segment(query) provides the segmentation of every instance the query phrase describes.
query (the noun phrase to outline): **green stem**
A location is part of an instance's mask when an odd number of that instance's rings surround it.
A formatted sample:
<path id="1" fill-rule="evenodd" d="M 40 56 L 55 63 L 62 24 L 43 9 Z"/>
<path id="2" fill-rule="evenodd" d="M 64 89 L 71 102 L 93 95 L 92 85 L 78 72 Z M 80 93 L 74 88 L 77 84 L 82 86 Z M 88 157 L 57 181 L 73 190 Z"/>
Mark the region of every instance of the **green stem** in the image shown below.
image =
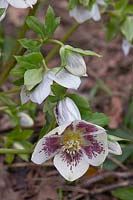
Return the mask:
<path id="1" fill-rule="evenodd" d="M 20 88 L 16 88 L 6 91 L 0 92 L 0 96 L 6 95 L 10 94 L 8 95 L 12 94 L 17 93 L 20 91 Z"/>
<path id="2" fill-rule="evenodd" d="M 36 12 L 39 5 L 39 3 L 37 3 L 32 10 L 31 8 L 29 12 L 29 13 L 25 20 L 24 24 L 21 29 L 18 35 L 15 46 L 14 47 L 11 52 L 9 57 L 6 63 L 3 65 L 1 74 L 0 79 L 0 85 L 2 85 L 5 81 L 7 79 L 8 75 L 9 74 L 11 70 L 14 66 L 16 63 L 16 59 L 15 61 L 14 55 L 19 55 L 23 54 L 25 50 L 22 48 L 21 47 L 20 43 L 18 41 L 19 39 L 24 37 L 27 31 L 27 27 L 28 29 L 26 22 L 27 17 L 31 15 L 34 15 Z"/>
<path id="3" fill-rule="evenodd" d="M 45 43 L 54 43 L 60 45 L 61 46 L 65 45 L 60 41 L 55 39 L 48 39 L 43 42 Z"/>
<path id="4" fill-rule="evenodd" d="M 22 149 L 12 149 L 4 148 L 0 148 L 0 154 L 29 154 L 33 152 L 33 150 L 32 149 L 28 150 Z"/>
<path id="5" fill-rule="evenodd" d="M 77 30 L 80 25 L 81 24 L 76 23 L 66 34 L 62 39 L 61 42 L 62 43 L 66 42 L 73 33 Z M 46 58 L 46 63 L 48 63 L 54 56 L 58 51 L 60 47 L 60 44 L 57 44 L 53 49 L 48 55 Z"/>

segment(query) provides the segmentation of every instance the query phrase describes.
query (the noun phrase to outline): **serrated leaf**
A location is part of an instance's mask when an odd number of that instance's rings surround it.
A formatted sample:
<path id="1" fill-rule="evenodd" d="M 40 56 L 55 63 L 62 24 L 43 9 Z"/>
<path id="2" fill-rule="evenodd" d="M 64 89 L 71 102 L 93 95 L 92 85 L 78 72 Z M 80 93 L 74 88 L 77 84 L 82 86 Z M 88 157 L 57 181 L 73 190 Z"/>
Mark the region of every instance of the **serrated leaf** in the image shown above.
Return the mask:
<path id="1" fill-rule="evenodd" d="M 55 31 L 57 27 L 60 23 L 60 17 L 55 17 L 55 14 L 53 8 L 50 6 L 49 6 L 47 11 L 46 14 L 45 26 L 46 32 L 47 37 L 51 37 Z"/>
<path id="2" fill-rule="evenodd" d="M 34 32 L 42 37 L 42 39 L 45 39 L 46 37 L 45 32 L 45 28 L 42 22 L 40 22 L 37 18 L 33 16 L 29 16 L 26 21 L 27 24 L 30 29 Z"/>
<path id="3" fill-rule="evenodd" d="M 31 51 L 32 52 L 40 51 L 41 42 L 40 41 L 36 41 L 31 39 L 22 38 L 24 39 L 20 39 L 19 41 L 22 46 L 27 49 Z"/>
<path id="4" fill-rule="evenodd" d="M 89 115 L 87 121 L 91 122 L 92 123 L 96 124 L 100 126 L 104 126 L 108 124 L 110 120 L 109 117 L 108 117 L 103 113 L 99 113 L 95 112 L 97 113 L 91 113 L 93 114 Z"/>

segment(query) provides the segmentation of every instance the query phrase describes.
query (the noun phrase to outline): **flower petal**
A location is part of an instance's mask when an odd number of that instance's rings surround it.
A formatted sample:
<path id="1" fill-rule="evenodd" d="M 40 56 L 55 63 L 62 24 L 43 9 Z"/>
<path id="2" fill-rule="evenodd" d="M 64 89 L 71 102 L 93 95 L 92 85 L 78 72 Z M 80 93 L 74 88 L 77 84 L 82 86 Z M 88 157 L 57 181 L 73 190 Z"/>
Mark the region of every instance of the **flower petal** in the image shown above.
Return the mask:
<path id="1" fill-rule="evenodd" d="M 62 176 L 67 180 L 69 181 L 73 181 L 79 178 L 80 177 L 88 170 L 89 166 L 89 165 L 86 160 L 86 155 L 83 153 L 82 152 L 76 153 L 73 156 L 62 150 L 60 152 L 55 155 L 54 160 L 54 164 L 57 169 Z"/>
<path id="2" fill-rule="evenodd" d="M 71 74 L 64 69 L 63 69 L 59 72 L 58 73 L 59 68 L 57 69 L 52 70 L 54 71 L 49 72 L 49 73 L 48 77 L 60 85 L 67 88 L 76 89 L 78 88 L 81 82 L 80 78 Z"/>
<path id="3" fill-rule="evenodd" d="M 103 132 L 97 134 L 93 134 L 95 133 L 89 135 L 85 137 L 85 146 L 84 144 L 83 149 L 86 154 L 88 158 L 88 163 L 93 166 L 98 166 L 102 164 L 107 156 L 108 152 L 107 136 L 106 132 L 103 131 Z"/>
<path id="4" fill-rule="evenodd" d="M 91 16 L 95 21 L 99 21 L 101 18 L 100 12 L 97 4 L 95 3 L 93 6 L 91 11 L 89 12 L 91 12 Z"/>
<path id="5" fill-rule="evenodd" d="M 41 104 L 47 97 L 50 93 L 51 91 L 51 86 L 53 83 L 53 81 L 52 80 L 48 78 L 48 74 L 45 74 L 43 79 L 41 83 L 32 91 L 34 92 L 31 92 L 30 97 L 31 101 L 36 103 Z"/>
<path id="6" fill-rule="evenodd" d="M 100 5 L 106 5 L 105 1 L 103 0 L 97 0 L 96 3 Z"/>
<path id="7" fill-rule="evenodd" d="M 124 53 L 124 54 L 126 57 L 129 53 L 131 46 L 131 45 L 127 40 L 123 40 L 122 45 L 122 49 Z"/>
<path id="8" fill-rule="evenodd" d="M 21 103 L 24 104 L 31 98 L 26 94 L 26 88 L 27 87 L 23 86 L 20 93 Z"/>
<path id="9" fill-rule="evenodd" d="M 47 134 L 41 139 L 40 139 L 35 148 L 31 158 L 32 161 L 37 164 L 41 164 L 47 160 L 53 157 L 58 151 L 60 147 L 60 136 L 65 129 L 67 125 L 66 124 L 62 126 L 60 126 L 54 129 Z"/>
<path id="10" fill-rule="evenodd" d="M 86 75 L 86 65 L 84 60 L 82 56 L 81 55 L 76 53 L 70 52 L 71 53 L 67 53 L 66 56 L 66 67 L 65 67 L 68 71 L 74 75 L 78 76 L 82 76 Z"/>
<path id="11" fill-rule="evenodd" d="M 114 141 L 112 141 L 108 140 L 108 147 L 109 153 L 111 153 L 117 155 L 121 155 L 122 153 L 121 147 L 120 146 L 118 142 Z"/>
<path id="12" fill-rule="evenodd" d="M 77 6 L 75 7 L 71 10 L 69 12 L 70 16 L 74 18 L 78 23 L 82 23 L 91 18 L 91 17 L 90 13 L 88 9 L 81 6 Z"/>
<path id="13" fill-rule="evenodd" d="M 11 5 L 16 8 L 23 8 L 32 7 L 32 5 L 36 4 L 37 0 L 7 0 L 7 2 Z"/>
<path id="14" fill-rule="evenodd" d="M 59 102 L 56 107 L 54 111 L 54 112 L 56 119 L 57 123 L 60 125 L 65 123 L 66 122 L 71 122 L 75 120 L 81 120 L 81 116 L 77 106 L 76 105 L 71 99 L 67 97 L 67 98 L 64 99 L 60 101 Z"/>

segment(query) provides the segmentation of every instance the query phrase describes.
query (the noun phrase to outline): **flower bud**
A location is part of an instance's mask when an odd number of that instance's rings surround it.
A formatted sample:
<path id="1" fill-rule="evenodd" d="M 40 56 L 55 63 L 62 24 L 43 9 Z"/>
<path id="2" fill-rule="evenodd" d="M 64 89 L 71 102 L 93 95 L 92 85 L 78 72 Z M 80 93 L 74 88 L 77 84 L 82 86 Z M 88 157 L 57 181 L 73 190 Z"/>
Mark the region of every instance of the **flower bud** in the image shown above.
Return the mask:
<path id="1" fill-rule="evenodd" d="M 68 97 L 60 101 L 59 102 L 56 107 L 54 111 L 57 123 L 60 125 L 65 124 L 63 123 L 71 122 L 77 120 L 81 120 L 81 116 L 78 108 L 74 102 L 69 98 Z"/>
<path id="2" fill-rule="evenodd" d="M 67 53 L 66 51 L 66 67 L 65 67 L 68 71 L 74 75 L 79 76 L 85 76 L 86 74 L 86 66 L 85 62 L 83 58 L 80 54 L 72 52 L 71 53 L 69 52 Z"/>
<path id="3" fill-rule="evenodd" d="M 33 126 L 34 122 L 32 118 L 27 114 L 23 112 L 19 112 L 21 113 L 18 113 L 18 117 L 20 118 L 20 125 L 25 128 L 31 128 L 29 127 Z"/>

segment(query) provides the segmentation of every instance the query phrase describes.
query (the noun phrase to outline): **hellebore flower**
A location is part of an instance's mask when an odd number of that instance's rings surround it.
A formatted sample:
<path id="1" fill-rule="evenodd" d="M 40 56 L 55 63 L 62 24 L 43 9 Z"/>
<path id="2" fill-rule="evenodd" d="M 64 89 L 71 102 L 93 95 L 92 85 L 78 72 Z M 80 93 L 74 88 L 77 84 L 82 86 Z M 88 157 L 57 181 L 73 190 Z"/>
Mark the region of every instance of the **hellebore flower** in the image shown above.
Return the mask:
<path id="1" fill-rule="evenodd" d="M 82 23 L 86 21 L 87 20 L 92 18 L 95 21 L 99 21 L 101 18 L 99 7 L 99 5 L 103 5 L 101 6 L 105 5 L 105 4 L 104 0 L 96 0 L 96 1 L 93 5 L 90 11 L 88 8 L 87 8 L 80 5 L 75 6 L 74 8 L 69 11 L 70 16 L 74 18 L 78 23 Z"/>
<path id="2" fill-rule="evenodd" d="M 0 16 L 0 21 L 3 19 L 6 13 L 6 11 L 8 7 L 8 5 L 10 5 L 16 8 L 23 8 L 32 7 L 32 5 L 36 4 L 37 0 L 0 0 L 0 8 L 4 8 L 5 10 L 1 17 Z"/>
<path id="3" fill-rule="evenodd" d="M 31 159 L 34 163 L 39 164 L 43 163 L 50 158 L 54 157 L 53 161 L 55 166 L 60 173 L 65 179 L 69 181 L 73 181 L 77 179 L 83 175 L 88 169 L 90 165 L 94 166 L 98 166 L 102 164 L 108 154 L 107 134 L 103 128 L 94 124 L 81 120 L 77 120 L 60 126 L 54 129 L 44 136 L 37 144 L 32 155 Z"/>
<path id="4" fill-rule="evenodd" d="M 124 53 L 125 57 L 126 56 L 128 55 L 131 48 L 133 48 L 133 45 L 128 41 L 129 40 L 123 39 L 122 44 L 122 49 Z"/>
<path id="5" fill-rule="evenodd" d="M 18 115 L 18 116 L 20 119 L 20 125 L 25 128 L 29 128 L 34 125 L 34 121 L 33 120 L 28 114 L 23 112 L 19 112 Z"/>
<path id="6" fill-rule="evenodd" d="M 60 68 L 54 68 L 53 70 L 49 70 L 48 72 L 44 74 L 43 80 L 31 91 L 27 91 L 25 86 L 23 86 L 20 94 L 22 104 L 26 103 L 29 99 L 30 100 L 33 102 L 40 104 L 46 99 L 51 92 L 51 85 L 55 82 L 64 87 L 73 89 L 77 89 L 79 86 L 81 82 L 80 79 L 80 77 L 73 75 L 66 70 L 64 69 L 60 70 Z"/>
<path id="7" fill-rule="evenodd" d="M 56 120 L 58 124 L 59 125 L 63 125 L 66 121 L 67 123 L 71 122 L 75 120 L 81 120 L 81 116 L 78 108 L 74 102 L 73 100 L 68 97 L 67 97 L 64 99 L 59 101 L 55 108 L 54 112 Z M 117 155 L 121 155 L 122 153 L 121 147 L 120 146 L 118 142 L 114 140 L 117 138 L 114 135 L 113 137 L 109 135 L 108 140 L 108 149 L 109 153 L 111 153 Z M 104 132 L 106 132 L 105 128 L 104 130 L 103 128 Z"/>

